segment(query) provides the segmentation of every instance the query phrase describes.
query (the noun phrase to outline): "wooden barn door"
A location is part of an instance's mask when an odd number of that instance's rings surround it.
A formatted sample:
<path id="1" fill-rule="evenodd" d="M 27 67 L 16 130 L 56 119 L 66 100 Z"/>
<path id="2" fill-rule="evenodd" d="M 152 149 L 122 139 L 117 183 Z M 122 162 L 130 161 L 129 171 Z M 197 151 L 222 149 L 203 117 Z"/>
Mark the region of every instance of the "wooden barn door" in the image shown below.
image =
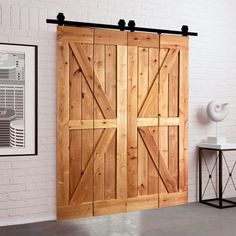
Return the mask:
<path id="1" fill-rule="evenodd" d="M 75 30 L 71 28 L 58 27 L 58 45 L 57 54 L 58 62 L 57 99 L 57 207 L 58 219 L 66 219 L 93 215 L 93 187 L 94 149 L 95 145 L 94 140 L 94 106 L 95 100 L 93 96 L 94 92 L 93 57 L 94 59 L 93 38 L 93 30 L 89 29 L 85 29 Z"/>
<path id="2" fill-rule="evenodd" d="M 164 35 L 160 37 L 160 62 L 159 85 L 159 164 L 159 168 L 168 170 L 163 174 L 169 177 L 165 180 L 160 174 L 159 183 L 159 207 L 169 206 L 181 204 L 188 202 L 188 165 L 187 161 L 188 149 L 188 38 L 184 37 Z"/>
<path id="3" fill-rule="evenodd" d="M 66 219 L 159 207 L 173 205 L 187 202 L 187 100 L 188 41 L 186 37 L 161 36 L 154 34 L 102 30 L 86 28 L 58 27 L 58 50 L 57 111 L 57 205 L 58 219 Z"/>
<path id="4" fill-rule="evenodd" d="M 164 36 L 159 36 L 154 34 L 140 33 L 128 33 L 128 154 L 127 159 L 128 167 L 128 197 L 127 210 L 154 208 L 179 204 L 187 202 L 187 142 L 188 122 L 187 118 L 188 112 L 187 108 L 188 104 L 188 82 L 187 78 L 188 72 L 188 38 L 184 37 Z"/>
<path id="5" fill-rule="evenodd" d="M 105 214 L 126 210 L 127 186 L 127 165 L 126 161 L 127 143 L 127 33 L 123 32 L 63 27 L 58 27 L 58 81 L 57 96 L 58 100 L 57 109 L 57 159 L 57 193 L 58 219 L 64 219 Z"/>

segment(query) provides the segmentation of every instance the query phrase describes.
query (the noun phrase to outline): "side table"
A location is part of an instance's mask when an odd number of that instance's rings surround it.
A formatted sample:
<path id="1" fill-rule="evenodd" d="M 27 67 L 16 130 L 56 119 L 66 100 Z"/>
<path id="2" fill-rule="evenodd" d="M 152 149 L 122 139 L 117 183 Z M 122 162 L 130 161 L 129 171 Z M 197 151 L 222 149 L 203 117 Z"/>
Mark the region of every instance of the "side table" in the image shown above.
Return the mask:
<path id="1" fill-rule="evenodd" d="M 232 180 L 235 189 L 236 191 L 236 186 L 232 177 L 232 175 L 236 165 L 236 161 L 234 164 L 232 168 L 230 169 L 227 163 L 226 159 L 224 155 L 224 152 L 232 151 L 236 151 L 236 144 L 225 143 L 225 144 L 202 143 L 198 146 L 199 148 L 199 202 L 208 205 L 221 209 L 225 208 L 236 207 L 236 202 L 228 199 L 223 198 L 224 191 L 230 179 Z M 204 188 L 204 193 L 202 193 L 202 163 L 203 159 L 206 162 L 204 154 L 205 149 L 206 150 L 216 151 L 217 155 L 216 160 L 212 170 L 210 171 L 208 167 L 207 166 L 208 175 L 209 173 L 208 180 L 205 190 Z M 216 194 L 216 198 L 208 199 L 204 199 L 203 201 L 203 197 L 209 182 L 211 181 L 213 185 L 212 176 L 212 174 L 217 164 L 217 160 L 218 161 L 219 167 L 219 177 L 218 181 L 219 181 L 218 195 L 215 187 Z M 223 160 L 225 161 L 228 172 L 228 179 L 224 187 L 223 186 Z"/>

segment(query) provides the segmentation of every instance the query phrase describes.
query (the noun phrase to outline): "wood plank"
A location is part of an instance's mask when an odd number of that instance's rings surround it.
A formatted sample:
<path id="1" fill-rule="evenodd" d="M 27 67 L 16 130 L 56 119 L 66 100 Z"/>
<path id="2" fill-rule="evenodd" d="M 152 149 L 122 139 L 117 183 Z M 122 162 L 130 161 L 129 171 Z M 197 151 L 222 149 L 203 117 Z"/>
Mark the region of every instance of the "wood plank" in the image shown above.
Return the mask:
<path id="1" fill-rule="evenodd" d="M 117 102 L 116 98 L 117 96 L 116 92 L 117 88 L 116 67 L 116 46 L 110 45 L 106 45 L 106 60 L 105 58 L 106 64 L 106 94 L 112 108 L 116 115 L 116 106 Z M 105 183 L 104 196 L 106 200 L 110 199 L 114 199 L 116 194 L 116 135 L 114 135 L 112 139 L 105 155 Z M 117 127 L 117 121 L 115 121 L 115 123 L 114 127 Z"/>
<path id="2" fill-rule="evenodd" d="M 148 84 L 149 92 L 158 74 L 159 68 L 159 49 L 155 48 L 149 48 L 149 80 Z M 155 84 L 153 88 L 153 95 L 152 93 L 153 99 L 153 104 L 152 102 L 148 108 L 147 112 L 148 112 L 150 117 L 158 117 L 158 98 L 159 100 L 158 93 L 158 89 L 159 85 L 158 84 L 158 79 L 156 84 L 155 82 Z"/>
<path id="3" fill-rule="evenodd" d="M 88 57 L 83 49 L 80 44 L 75 45 L 74 43 L 70 43 L 70 45 L 80 66 L 91 91 L 94 91 L 94 95 L 97 102 L 105 118 L 110 119 L 115 118 L 115 114 L 104 92 L 96 74 L 94 72 Z"/>
<path id="4" fill-rule="evenodd" d="M 177 126 L 180 124 L 180 120 L 179 117 L 160 117 L 159 120 L 159 126 Z"/>
<path id="5" fill-rule="evenodd" d="M 127 45 L 127 32 L 123 31 L 106 30 L 100 29 L 95 29 L 95 34 L 94 38 L 95 44 L 99 44 L 114 45 Z"/>
<path id="6" fill-rule="evenodd" d="M 159 118 L 137 118 L 137 126 L 140 127 L 147 127 L 158 126 L 159 122 Z"/>
<path id="7" fill-rule="evenodd" d="M 99 158 L 94 159 L 94 175 L 93 192 L 94 190 L 93 199 L 94 201 L 103 200 L 104 198 L 104 156 L 100 155 Z M 102 89 L 105 93 L 106 89 L 105 70 L 105 45 L 98 45 L 94 44 L 94 74 L 96 74 Z M 98 120 L 99 120 L 104 118 L 99 106 L 97 103 L 94 103 L 94 124 L 98 118 Z M 94 132 L 94 143 L 97 143 L 101 136 L 103 132 L 103 129 L 95 129 Z M 95 86 L 94 89 L 94 94 L 98 93 L 95 90 L 99 89 Z"/>
<path id="8" fill-rule="evenodd" d="M 161 35 L 160 38 L 160 48 L 174 49 L 178 48 L 179 49 L 188 50 L 188 37 L 177 36 L 173 35 Z"/>
<path id="9" fill-rule="evenodd" d="M 182 50 L 180 52 L 180 83 L 179 88 L 181 92 L 180 94 L 179 109 L 180 122 L 179 135 L 179 188 L 183 191 L 187 191 L 188 187 L 188 51 Z"/>
<path id="10" fill-rule="evenodd" d="M 128 45 L 131 46 L 147 47 L 158 48 L 159 46 L 159 36 L 158 34 L 150 33 L 132 32 L 128 32 Z"/>
<path id="11" fill-rule="evenodd" d="M 161 193 L 159 196 L 159 207 L 175 206 L 178 205 L 183 204 L 187 204 L 188 202 L 188 192 L 186 191 L 184 192 L 172 193 L 164 194 L 166 193 Z"/>
<path id="12" fill-rule="evenodd" d="M 177 126 L 171 126 L 173 127 L 168 127 L 168 142 L 169 158 L 168 156 L 169 162 L 169 169 L 172 174 L 173 178 L 175 179 L 176 185 L 177 186 L 178 186 L 178 182 L 179 170 L 178 171 L 179 165 L 179 141 L 178 143 L 179 135 L 179 127 Z"/>
<path id="13" fill-rule="evenodd" d="M 69 201 L 69 157 L 68 159 L 69 153 L 69 131 L 66 125 L 69 119 L 69 47 L 68 43 L 59 41 L 58 38 L 57 49 L 57 206 L 67 205 Z"/>
<path id="14" fill-rule="evenodd" d="M 169 89 L 168 95 L 168 99 L 169 103 L 168 108 L 168 116 L 171 117 L 178 117 L 179 113 L 179 59 L 177 56 L 175 61 L 176 62 L 174 62 L 171 70 L 169 70 L 169 86 L 168 91 Z"/>
<path id="15" fill-rule="evenodd" d="M 139 132 L 141 135 L 147 148 L 155 166 L 155 167 L 158 171 L 160 176 L 163 181 L 168 192 L 177 192 L 177 187 L 176 187 L 174 179 L 173 179 L 171 174 L 166 165 L 165 162 L 158 149 L 158 146 L 149 129 L 145 127 L 146 128 L 142 127 L 143 128 L 139 128 Z M 159 162 L 156 162 L 156 160 L 158 157 Z"/>
<path id="16" fill-rule="evenodd" d="M 69 86 L 70 90 L 69 93 L 69 119 L 81 119 L 81 107 L 82 103 L 81 99 L 82 95 L 82 76 L 81 71 L 78 64 L 73 55 L 72 50 L 70 50 L 69 61 Z M 69 162 L 70 167 L 69 174 L 70 178 L 69 182 L 70 188 L 70 196 L 72 195 L 79 180 L 81 176 L 81 153 L 82 149 L 81 142 L 81 132 L 82 131 L 79 130 L 75 131 L 70 131 L 69 138 L 69 156 L 70 164 Z"/>
<path id="17" fill-rule="evenodd" d="M 69 174 L 70 178 L 69 182 L 70 190 L 70 197 L 71 197 L 81 177 L 82 169 L 82 156 L 81 151 L 82 153 L 81 136 L 81 131 L 79 130 L 74 130 L 69 132 L 69 158 L 70 164 L 69 162 L 70 167 Z"/>
<path id="18" fill-rule="evenodd" d="M 148 78 L 149 80 L 148 67 L 149 60 L 148 53 L 148 48 L 139 47 L 138 50 L 138 111 L 140 110 L 147 95 L 148 91 Z M 148 153 L 141 137 L 139 133 L 138 136 L 138 196 L 147 195 L 148 191 Z M 149 117 L 149 113 L 145 113 L 144 117 Z"/>
<path id="19" fill-rule="evenodd" d="M 87 129 L 85 130 L 92 129 L 97 129 L 112 128 L 116 128 L 117 126 L 117 120 L 115 119 L 100 119 L 102 120 L 96 119 L 98 120 L 71 120 L 68 122 L 68 126 L 70 130 Z"/>
<path id="20" fill-rule="evenodd" d="M 117 199 L 127 199 L 127 82 L 127 46 L 117 46 Z"/>
<path id="21" fill-rule="evenodd" d="M 82 113 L 81 118 L 83 120 L 92 120 L 94 117 L 94 111 L 93 107 L 94 101 L 93 92 L 89 87 L 87 83 L 84 74 L 82 77 L 82 98 L 81 109 Z M 94 149 L 94 140 L 93 138 L 94 134 L 93 130 L 89 129 L 91 130 L 81 130 L 82 134 L 81 141 L 82 145 L 81 158 L 82 156 L 81 165 L 81 174 L 83 175 L 84 172 L 87 166 Z M 80 195 L 76 197 L 78 197 L 77 202 L 92 202 L 93 198 L 93 163 L 87 171 L 86 177 L 87 178 L 83 177 L 83 184 L 84 190 L 80 192 Z M 83 49 L 86 55 L 86 58 L 89 58 L 89 63 L 92 69 L 93 69 L 93 45 L 91 44 L 82 44 Z M 74 53 L 76 59 L 76 55 L 74 51 Z"/>
<path id="22" fill-rule="evenodd" d="M 158 194 L 154 194 L 152 195 L 148 195 L 136 197 L 127 199 L 127 211 L 137 211 L 141 210 L 150 209 L 158 208 Z"/>
<path id="23" fill-rule="evenodd" d="M 172 67 L 172 69 L 169 73 L 169 86 L 168 91 L 169 89 L 168 98 L 169 104 L 168 109 L 169 117 L 175 117 L 179 119 L 178 114 L 179 116 L 179 74 L 178 76 L 179 70 L 179 57 L 177 57 Z M 179 152 L 179 139 L 178 128 L 177 126 L 171 127 L 169 125 L 168 130 L 168 142 L 169 158 L 168 156 L 169 162 L 169 169 L 171 172 L 176 182 L 176 186 L 178 184 L 178 180 Z"/>
<path id="24" fill-rule="evenodd" d="M 115 129 L 105 129 L 98 143 L 95 148 L 93 153 L 90 158 L 87 165 L 84 170 L 84 172 L 79 183 L 78 184 L 74 193 L 72 197 L 71 198 L 70 203 L 74 203 L 74 204 L 78 203 L 78 196 L 82 194 L 82 193 L 86 187 L 87 176 L 89 172 L 93 167 L 93 162 L 100 159 L 100 157 L 104 155 L 105 154 L 109 144 L 111 140 L 114 135 L 115 131 Z M 94 169 L 95 172 L 98 170 Z"/>
<path id="25" fill-rule="evenodd" d="M 168 88 L 169 84 L 169 80 L 168 73 L 169 73 L 168 68 L 169 65 L 168 64 L 169 60 L 164 60 L 163 65 L 164 65 L 161 70 L 160 72 L 159 87 L 159 113 L 161 117 L 168 117 L 168 98 L 169 98 L 168 94 L 169 90 Z M 160 58 L 162 58 L 166 57 L 166 55 L 165 51 L 161 50 L 160 53 Z M 173 55 L 169 52 L 168 51 L 167 59 L 169 55 Z"/>
<path id="26" fill-rule="evenodd" d="M 169 74 L 168 67 L 168 63 L 172 58 L 170 60 L 166 60 L 170 54 L 172 56 L 169 49 L 169 51 L 166 57 L 166 51 L 161 49 L 160 52 L 160 60 L 163 61 L 163 66 L 160 72 L 159 83 L 159 116 L 164 118 L 168 117 L 168 97 L 169 99 L 168 92 L 169 81 L 168 72 Z M 161 155 L 166 166 L 170 165 L 169 164 L 168 155 L 169 155 L 168 151 L 168 127 L 166 126 L 161 126 L 163 127 L 159 127 L 159 151 Z M 159 189 L 159 193 L 164 193 L 168 191 L 165 187 L 165 183 L 163 183 L 164 182 L 160 180 Z"/>
<path id="27" fill-rule="evenodd" d="M 159 69 L 159 49 L 157 48 L 149 48 L 149 89 L 150 89 L 154 81 Z M 158 173 L 152 160 L 149 156 L 148 163 L 149 172 L 148 179 L 148 194 L 156 194 L 158 193 L 159 179 Z M 153 95 L 155 97 L 153 98 L 154 102 L 149 106 L 148 112 L 150 117 L 156 117 L 154 118 L 158 120 L 158 98 L 159 100 L 158 93 L 158 79 L 154 90 L 155 91 Z M 154 140 L 158 140 L 159 136 L 158 131 L 158 124 L 157 124 L 153 127 L 152 127 L 148 129 L 152 132 L 152 136 L 156 139 Z M 159 159 L 155 160 L 158 161 L 158 160 Z M 158 46 L 159 48 L 159 43 Z"/>
<path id="28" fill-rule="evenodd" d="M 95 201 L 94 204 L 94 214 L 95 216 L 102 215 L 115 214 L 113 213 L 125 212 L 126 210 L 126 199 L 110 199 L 112 200 L 99 201 Z"/>
<path id="29" fill-rule="evenodd" d="M 106 87 L 106 94 L 113 110 L 115 113 L 116 115 L 117 103 L 117 97 L 116 99 L 117 91 L 117 76 L 116 72 L 117 68 L 117 58 L 116 51 L 117 47 L 113 45 L 106 45 Z"/>
<path id="30" fill-rule="evenodd" d="M 93 204 L 91 203 L 84 203 L 77 205 L 73 205 L 59 206 L 57 212 L 57 220 L 66 220 L 80 218 L 89 217 L 93 215 Z"/>
<path id="31" fill-rule="evenodd" d="M 91 28 L 76 28 L 76 31 L 74 27 L 64 26 L 58 26 L 57 29 L 57 40 L 62 41 L 84 43 L 92 44 L 93 42 L 93 34 L 94 30 Z"/>
<path id="32" fill-rule="evenodd" d="M 138 188 L 138 184 L 137 180 L 138 174 L 138 168 L 137 137 L 137 126 L 136 122 L 137 112 L 137 78 L 138 56 L 138 49 L 137 47 L 129 46 L 128 49 L 128 152 L 127 156 L 128 168 L 128 197 L 133 197 L 137 196 L 138 192 L 137 190 Z"/>

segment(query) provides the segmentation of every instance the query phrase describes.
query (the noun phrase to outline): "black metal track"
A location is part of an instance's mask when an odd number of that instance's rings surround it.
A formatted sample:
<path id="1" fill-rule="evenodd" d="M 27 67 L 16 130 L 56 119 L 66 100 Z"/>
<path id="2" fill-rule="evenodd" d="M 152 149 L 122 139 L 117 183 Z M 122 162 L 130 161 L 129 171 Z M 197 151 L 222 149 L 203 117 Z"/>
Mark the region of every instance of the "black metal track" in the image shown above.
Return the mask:
<path id="1" fill-rule="evenodd" d="M 135 27 L 135 22 L 132 20 L 129 21 L 128 26 L 126 26 L 125 20 L 121 19 L 119 20 L 118 25 L 114 25 L 95 23 L 80 22 L 74 21 L 66 21 L 63 13 L 59 13 L 57 16 L 57 19 L 47 19 L 46 22 L 51 24 L 55 24 L 68 26 L 81 27 L 103 28 L 106 29 L 115 29 L 123 31 L 126 30 L 133 32 L 136 31 L 145 32 L 149 32 L 161 34 L 171 34 L 187 36 L 198 36 L 198 33 L 194 32 L 190 32 L 188 31 L 188 27 L 187 25 L 183 25 L 181 29 L 181 31 L 171 30 L 159 29 L 149 28 L 139 27 Z"/>

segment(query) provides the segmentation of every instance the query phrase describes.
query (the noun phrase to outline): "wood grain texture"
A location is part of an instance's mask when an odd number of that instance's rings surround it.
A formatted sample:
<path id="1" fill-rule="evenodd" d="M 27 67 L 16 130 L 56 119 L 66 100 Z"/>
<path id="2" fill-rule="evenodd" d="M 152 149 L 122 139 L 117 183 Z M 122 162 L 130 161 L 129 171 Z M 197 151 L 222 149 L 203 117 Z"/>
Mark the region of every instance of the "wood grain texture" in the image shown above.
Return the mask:
<path id="1" fill-rule="evenodd" d="M 149 48 L 149 77 L 148 86 L 149 90 L 154 82 L 159 70 L 159 49 L 157 48 Z M 159 179 L 158 172 L 150 156 L 149 155 L 148 164 L 148 169 L 149 167 L 148 174 L 148 194 L 156 194 L 158 193 Z M 149 109 L 147 110 L 150 117 L 156 117 L 153 119 L 158 119 L 158 109 L 159 111 L 158 105 L 159 107 L 158 101 L 159 97 L 158 96 L 158 92 L 159 86 L 157 81 L 154 88 L 154 96 L 153 100 L 154 102 L 150 104 Z M 149 130 L 151 130 L 153 138 L 154 137 L 156 141 L 157 140 L 159 139 L 158 135 L 159 137 L 158 130 L 159 132 L 158 124 L 154 125 L 154 127 L 150 127 Z M 159 43 L 158 46 L 159 48 Z"/>
<path id="2" fill-rule="evenodd" d="M 159 118 L 137 118 L 137 126 L 140 127 L 147 127 L 158 126 L 159 122 Z"/>
<path id="3" fill-rule="evenodd" d="M 168 116 L 171 117 L 177 117 L 171 119 L 179 119 L 179 66 L 179 56 L 178 56 L 173 64 L 172 68 L 169 72 L 169 78 L 168 99 Z M 178 177 L 179 173 L 178 169 L 179 163 L 179 152 L 178 154 L 179 148 L 178 149 L 179 143 L 179 128 L 178 126 L 170 127 L 168 124 L 168 140 L 169 140 L 168 144 L 169 158 L 168 156 L 169 162 L 169 170 L 171 171 L 172 175 L 176 182 L 176 185 L 178 185 Z"/>
<path id="4" fill-rule="evenodd" d="M 69 132 L 69 163 L 70 169 L 69 167 L 69 172 L 70 180 L 69 178 L 70 193 L 70 197 L 71 197 L 81 177 L 82 169 L 82 149 L 81 130 L 74 130 Z"/>
<path id="5" fill-rule="evenodd" d="M 85 77 L 83 73 L 82 80 L 82 102 L 81 106 L 82 114 L 82 120 L 93 120 L 94 118 L 94 108 L 93 110 L 94 105 L 93 90 L 89 88 L 88 84 L 85 78 Z M 94 141 L 93 137 L 94 135 L 94 131 L 90 129 L 86 130 L 81 130 L 82 135 L 81 140 L 82 145 L 81 158 L 82 156 L 81 165 L 81 174 L 83 175 L 84 172 L 88 163 L 93 152 L 94 146 Z M 83 181 L 83 183 L 84 191 L 81 191 L 78 200 L 77 198 L 77 202 L 92 202 L 93 198 L 93 162 L 90 167 L 86 172 L 86 181 Z M 93 52 L 93 45 L 91 44 L 83 44 L 80 46 L 82 47 L 84 52 L 86 60 L 87 59 L 90 66 L 93 70 L 93 63 L 92 63 L 94 55 Z M 76 56 L 74 52 L 73 52 L 75 56 L 76 59 Z M 85 179 L 85 177 L 82 178 Z"/>
<path id="6" fill-rule="evenodd" d="M 137 117 L 137 89 L 138 84 L 137 83 L 138 55 L 138 47 L 129 46 L 128 49 L 128 151 L 127 155 L 128 179 L 128 198 L 137 196 L 138 192 L 138 184 L 137 180 L 138 176 L 138 157 L 137 148 L 138 143 L 137 138 L 137 125 L 136 121 Z"/>
<path id="7" fill-rule="evenodd" d="M 93 201 L 103 200 L 104 198 L 104 164 L 105 154 L 104 156 L 100 155 L 99 158 L 94 159 L 94 173 L 93 194 Z M 105 45 L 98 45 L 94 44 L 93 51 L 94 49 L 94 61 L 93 59 L 94 74 L 96 74 L 99 82 L 101 86 L 102 91 L 106 92 L 106 88 L 105 67 Z M 94 102 L 94 118 L 93 122 L 95 123 L 97 119 L 104 119 L 103 114 L 98 104 Z M 103 129 L 95 129 L 94 132 L 94 143 L 97 143 L 101 136 L 103 132 Z M 98 87 L 94 86 L 94 94 L 99 93 L 96 91 Z"/>
<path id="8" fill-rule="evenodd" d="M 127 199 L 127 82 L 127 46 L 117 46 L 117 199 Z"/>
<path id="9" fill-rule="evenodd" d="M 136 197 L 127 199 L 127 211 L 135 211 L 149 209 L 157 208 L 159 207 L 158 200 L 158 194 L 152 194 L 154 195 L 149 195 Z"/>
<path id="10" fill-rule="evenodd" d="M 69 157 L 68 159 L 69 153 L 69 131 L 66 125 L 69 119 L 69 47 L 68 43 L 59 41 L 58 38 L 57 47 L 57 56 L 58 54 L 57 61 L 57 206 L 67 205 L 69 201 Z"/>
<path id="11" fill-rule="evenodd" d="M 76 31 L 74 27 L 70 27 L 58 26 L 57 29 L 57 40 L 60 41 L 74 42 L 83 43 L 93 44 L 93 40 L 94 30 L 91 28 L 77 28 Z"/>
<path id="12" fill-rule="evenodd" d="M 180 125 L 179 134 L 179 186 L 182 191 L 187 191 L 188 189 L 188 51 L 183 49 L 180 53 L 180 90 L 181 90 L 179 106 Z"/>
<path id="13" fill-rule="evenodd" d="M 126 199 L 110 199 L 112 200 L 98 201 L 94 202 L 94 214 L 95 216 L 102 215 L 112 214 L 121 212 L 125 212 L 126 210 Z"/>
<path id="14" fill-rule="evenodd" d="M 188 50 L 188 37 L 183 37 L 172 35 L 161 35 L 160 40 L 160 48 L 174 49 L 179 48 L 177 49 Z"/>
<path id="15" fill-rule="evenodd" d="M 115 129 L 105 129 L 98 143 L 95 148 L 93 153 L 90 158 L 85 168 L 82 176 L 80 182 L 79 182 L 73 195 L 70 200 L 70 204 L 71 203 L 75 204 L 80 202 L 79 201 L 78 199 L 81 199 L 81 196 L 84 191 L 86 191 L 87 186 L 86 185 L 87 182 L 89 178 L 88 175 L 90 175 L 90 170 L 93 169 L 93 163 L 100 159 L 100 157 L 104 155 L 105 154 L 109 144 L 111 140 L 114 135 L 115 131 Z M 94 169 L 94 172 L 98 171 L 96 170 L 98 169 Z M 94 166 L 95 167 L 98 165 Z"/>
<path id="16" fill-rule="evenodd" d="M 188 202 L 188 192 L 179 192 L 177 193 L 167 193 L 169 194 L 161 193 L 159 196 L 159 205 L 160 209 L 162 207 L 174 206 L 182 204 L 187 204 Z"/>
<path id="17" fill-rule="evenodd" d="M 160 117 L 159 120 L 159 126 L 177 126 L 180 124 L 180 120 L 179 117 Z"/>
<path id="18" fill-rule="evenodd" d="M 82 74 L 79 66 L 73 55 L 72 50 L 70 50 L 69 61 L 69 120 L 77 119 L 81 119 L 82 96 Z M 82 149 L 81 136 L 81 130 L 75 131 L 70 131 L 69 136 L 69 156 L 70 164 L 69 162 L 70 168 L 69 172 L 70 178 L 69 182 L 70 188 L 70 196 L 72 195 L 79 180 L 81 176 L 81 160 L 82 158 L 81 153 Z"/>
<path id="19" fill-rule="evenodd" d="M 86 55 L 86 54 L 80 44 L 75 45 L 74 43 L 70 43 L 70 45 L 80 66 L 82 70 L 89 87 L 93 92 L 94 89 L 94 95 L 96 100 L 99 105 L 102 112 L 105 118 L 115 118 L 115 114 L 112 108 L 111 107 L 109 102 L 103 90 L 98 78 L 97 77 L 96 73 L 93 72 L 93 68 L 91 66 L 89 59 Z"/>
<path id="20" fill-rule="evenodd" d="M 156 87 L 158 86 L 160 94 L 161 89 L 160 85 L 158 85 L 158 76 L 160 76 L 164 77 L 164 75 L 168 73 L 168 71 L 172 69 L 173 62 L 175 62 L 176 58 L 178 55 L 178 51 L 177 49 L 169 50 L 163 49 L 159 52 L 160 54 L 160 67 L 158 71 L 155 76 L 155 77 L 156 78 L 151 80 L 153 81 L 150 87 L 144 102 L 143 103 L 141 108 L 139 111 L 139 117 L 144 117 L 144 115 L 152 104 L 156 102 L 155 101 Z M 159 99 L 159 104 L 161 104 L 160 97 Z M 160 106 L 159 109 L 161 109 Z"/>
<path id="21" fill-rule="evenodd" d="M 63 206 L 59 206 L 57 212 L 57 220 L 66 220 L 78 218 L 88 217 L 93 215 L 93 204 L 91 203 L 83 203 L 78 205 L 73 205 L 67 206 L 69 205 Z"/>
<path id="22" fill-rule="evenodd" d="M 154 164 L 156 169 L 157 169 L 165 187 L 168 191 L 169 192 L 177 192 L 177 187 L 175 184 L 175 182 L 163 159 L 159 150 L 158 151 L 158 146 L 148 128 L 144 127 L 138 129 L 144 141 Z M 158 162 L 156 161 L 158 158 Z M 159 155 L 158 156 L 158 157 L 155 156 Z"/>
<path id="23" fill-rule="evenodd" d="M 149 60 L 148 55 L 148 48 L 140 47 L 138 49 L 138 110 L 139 112 L 144 102 L 147 95 L 149 86 L 148 81 L 149 77 L 148 70 L 149 72 L 148 64 Z M 139 133 L 138 136 L 138 196 L 147 195 L 148 191 L 148 153 L 144 143 Z M 147 112 L 141 117 L 149 117 Z"/>
<path id="24" fill-rule="evenodd" d="M 77 130 L 86 129 L 84 130 L 93 129 L 97 129 L 112 128 L 116 128 L 117 126 L 117 120 L 115 119 L 97 119 L 95 120 L 71 120 L 68 122 L 68 126 L 70 130 Z"/>
<path id="25" fill-rule="evenodd" d="M 116 115 L 117 93 L 117 84 L 116 65 L 117 67 L 116 58 L 116 46 L 112 45 L 106 45 L 105 59 L 106 63 L 105 67 L 106 69 L 105 73 L 106 81 L 106 94 L 112 108 Z M 114 199 L 116 195 L 116 135 L 114 135 L 112 139 L 105 155 L 105 184 L 104 182 L 105 187 L 104 194 L 105 200 Z M 114 127 L 117 127 L 117 122 L 116 120 L 116 126 Z"/>
<path id="26" fill-rule="evenodd" d="M 161 49 L 160 52 L 160 61 L 163 61 L 162 68 L 160 72 L 159 81 L 159 118 L 164 117 L 164 118 L 168 117 L 168 97 L 169 99 L 168 92 L 169 81 L 168 70 L 169 62 L 173 57 L 169 49 L 166 55 L 166 51 Z M 163 160 L 164 164 L 168 167 L 169 163 L 168 156 L 169 155 L 168 151 L 168 127 L 166 126 L 160 126 L 159 129 L 159 150 L 160 154 L 163 158 Z M 166 186 L 162 178 L 160 178 L 159 191 L 161 193 L 169 192 L 166 188 Z"/>
<path id="27" fill-rule="evenodd" d="M 102 30 L 104 29 L 95 29 L 95 33 L 94 40 L 95 44 L 99 44 L 114 45 L 127 45 L 127 32 L 123 31 L 104 30 Z"/>
<path id="28" fill-rule="evenodd" d="M 148 33 L 132 32 L 128 32 L 128 45 L 131 46 L 135 46 L 151 48 L 158 48 L 159 46 L 159 35 L 157 34 Z"/>

